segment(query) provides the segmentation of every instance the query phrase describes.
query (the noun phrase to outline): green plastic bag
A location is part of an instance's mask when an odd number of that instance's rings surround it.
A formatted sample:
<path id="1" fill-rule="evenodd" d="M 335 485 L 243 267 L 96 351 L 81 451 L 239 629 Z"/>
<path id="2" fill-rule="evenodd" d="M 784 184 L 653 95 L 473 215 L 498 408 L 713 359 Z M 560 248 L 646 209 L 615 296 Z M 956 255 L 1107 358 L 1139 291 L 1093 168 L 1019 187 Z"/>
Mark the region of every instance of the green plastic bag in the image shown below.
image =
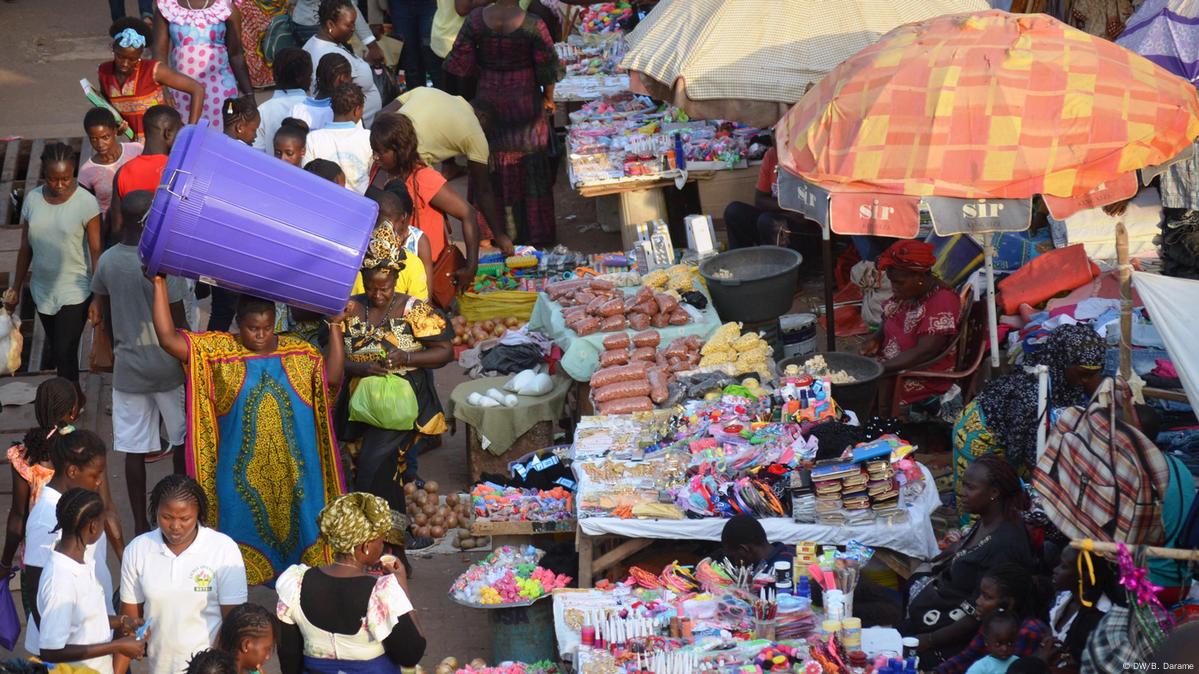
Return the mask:
<path id="1" fill-rule="evenodd" d="M 378 428 L 398 431 L 411 430 L 417 418 L 418 406 L 415 394 L 409 381 L 397 375 L 390 374 L 379 376 L 369 376 L 360 380 L 350 399 L 349 408 L 349 417 L 351 421 L 362 422 Z"/>

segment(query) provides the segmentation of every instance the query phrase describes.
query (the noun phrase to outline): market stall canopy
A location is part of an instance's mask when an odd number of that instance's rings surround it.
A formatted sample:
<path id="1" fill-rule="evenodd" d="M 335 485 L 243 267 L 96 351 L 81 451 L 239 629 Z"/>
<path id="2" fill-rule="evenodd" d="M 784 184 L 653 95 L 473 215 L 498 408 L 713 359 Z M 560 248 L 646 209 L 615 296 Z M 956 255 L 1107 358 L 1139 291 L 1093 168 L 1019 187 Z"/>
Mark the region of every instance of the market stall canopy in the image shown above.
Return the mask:
<path id="1" fill-rule="evenodd" d="M 1199 281 L 1161 276 L 1143 272 L 1135 272 L 1132 278 L 1154 324 L 1162 338 L 1188 398 L 1192 404 L 1199 402 L 1199 352 L 1194 348 L 1195 334 L 1195 307 L 1199 305 Z"/>
<path id="2" fill-rule="evenodd" d="M 877 41 L 880 36 L 898 26 L 936 16 L 987 9 L 986 0 L 664 0 L 627 36 L 628 50 L 620 66 L 629 70 L 632 89 L 672 103 L 697 118 L 729 119 L 760 127 L 770 127 L 814 84 L 846 58 Z"/>
<path id="3" fill-rule="evenodd" d="M 1173 73 L 1193 83 L 1199 80 L 1199 0 L 1147 0 L 1130 18 L 1124 31 L 1115 42 L 1120 45 L 1145 57 Z"/>
<path id="4" fill-rule="evenodd" d="M 775 127 L 780 171 L 779 198 L 781 207 L 800 212 L 839 233 L 913 238 L 918 233 L 921 202 L 925 203 L 939 234 L 1017 231 L 1029 227 L 1032 196 L 1041 194 L 1054 217 L 1062 220 L 1075 212 L 1128 199 L 1138 192 L 1137 171 L 1155 172 L 1178 157 L 1199 134 L 1199 93 L 1191 84 L 1123 47 L 1080 31 L 1045 15 L 1022 15 L 993 10 L 969 15 L 944 16 L 898 28 L 841 64 L 811 90 Z M 992 359 L 997 361 L 992 292 Z"/>

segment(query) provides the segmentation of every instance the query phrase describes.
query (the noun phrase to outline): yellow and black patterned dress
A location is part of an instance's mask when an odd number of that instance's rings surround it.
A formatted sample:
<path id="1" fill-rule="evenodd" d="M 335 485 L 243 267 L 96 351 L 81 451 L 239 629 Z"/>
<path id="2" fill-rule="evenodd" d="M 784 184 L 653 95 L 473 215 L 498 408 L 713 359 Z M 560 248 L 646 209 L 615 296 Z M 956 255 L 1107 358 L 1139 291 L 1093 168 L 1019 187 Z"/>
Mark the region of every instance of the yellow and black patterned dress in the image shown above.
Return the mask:
<path id="1" fill-rule="evenodd" d="M 280 335 L 275 351 L 257 354 L 246 349 L 234 336 L 224 332 L 185 333 L 189 348 L 187 391 L 188 434 L 187 439 L 188 470 L 205 490 L 211 505 L 208 525 L 228 535 L 240 545 L 250 584 L 268 583 L 289 566 L 300 562 L 317 566 L 332 560 L 319 538 L 317 516 L 326 503 L 344 492 L 344 477 L 333 429 L 324 362 L 321 352 L 303 340 Z"/>
<path id="2" fill-rule="evenodd" d="M 357 378 L 348 382 L 338 406 L 338 419 L 344 422 L 338 436 L 350 442 L 362 441 L 356 458 L 353 484 L 355 491 L 365 491 L 386 499 L 396 513 L 405 513 L 404 500 L 400 475 L 404 472 L 406 455 L 421 435 L 439 435 L 447 429 L 443 409 L 434 387 L 432 373 L 425 368 L 400 368 L 391 371 L 410 382 L 419 408 L 413 430 L 399 431 L 378 428 L 359 422 L 348 422 L 348 400 L 358 382 Z M 375 325 L 368 320 L 366 296 L 353 297 L 359 308 L 359 313 L 347 317 L 345 332 L 346 356 L 349 362 L 367 362 L 378 361 L 395 350 L 418 352 L 425 348 L 422 342 L 452 340 L 452 334 L 446 320 L 430 305 L 418 299 L 397 297 L 397 302 L 403 302 L 402 317 L 387 317 Z M 390 536 L 388 540 L 399 545 L 401 540 L 394 540 Z"/>

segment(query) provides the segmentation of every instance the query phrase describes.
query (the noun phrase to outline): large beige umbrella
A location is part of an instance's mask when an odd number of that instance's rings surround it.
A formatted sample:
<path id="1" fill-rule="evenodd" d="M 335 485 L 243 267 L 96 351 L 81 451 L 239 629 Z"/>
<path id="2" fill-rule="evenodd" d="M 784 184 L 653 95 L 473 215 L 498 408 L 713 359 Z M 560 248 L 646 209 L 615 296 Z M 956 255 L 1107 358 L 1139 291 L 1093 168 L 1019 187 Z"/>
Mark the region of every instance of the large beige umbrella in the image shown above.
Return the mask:
<path id="1" fill-rule="evenodd" d="M 884 34 L 901 25 L 942 15 L 989 9 L 987 0 L 663 0 L 627 37 L 628 50 L 620 65 L 629 71 L 633 89 L 676 105 L 697 118 L 730 119 L 761 127 L 771 127 L 809 88 L 843 60 L 874 43 Z"/>

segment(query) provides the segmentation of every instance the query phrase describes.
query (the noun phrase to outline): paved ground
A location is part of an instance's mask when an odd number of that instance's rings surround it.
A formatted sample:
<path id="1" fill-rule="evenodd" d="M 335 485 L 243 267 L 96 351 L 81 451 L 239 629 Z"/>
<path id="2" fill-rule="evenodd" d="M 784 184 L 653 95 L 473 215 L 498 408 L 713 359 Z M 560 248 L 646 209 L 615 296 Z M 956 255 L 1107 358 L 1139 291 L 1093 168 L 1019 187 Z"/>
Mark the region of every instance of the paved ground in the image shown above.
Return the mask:
<path id="1" fill-rule="evenodd" d="M 99 0 L 19 0 L 0 2 L 0 132 L 0 137 L 51 138 L 82 135 L 80 123 L 87 106 L 77 82 L 83 77 L 95 81 L 96 65 L 111 54 L 106 30 L 109 24 L 107 4 Z M 428 669 L 450 654 L 464 661 L 490 655 L 490 632 L 484 612 L 460 607 L 448 600 L 446 592 L 455 577 L 480 554 L 452 554 L 414 560 L 413 601 L 420 611 L 430 644 L 424 664 Z M 454 489 L 467 487 L 464 433 L 446 437 L 442 447 L 421 460 L 421 475 Z M 559 205 L 564 226 L 562 234 L 573 246 L 593 250 L 608 250 L 619 247 L 619 237 L 591 232 L 580 241 L 573 223 L 594 221 L 594 207 L 564 192 Z M 111 418 L 106 412 L 110 395 L 111 375 L 83 375 L 90 403 L 81 423 L 111 441 Z M 5 408 L 0 417 L 0 446 L 6 447 L 33 425 L 32 405 Z M 120 457 L 112 457 L 108 471 L 113 493 L 125 514 L 126 526 L 132 528 Z M 0 229 L 0 269 L 11 270 L 20 238 L 15 229 Z M 460 368 L 452 364 L 436 374 L 442 400 L 463 377 Z M 0 503 L 11 497 L 11 471 L 0 472 Z M 274 601 L 272 592 L 259 587 L 251 593 L 252 600 L 269 605 Z M 150 467 L 150 485 L 166 473 L 168 461 Z M 14 382 L 35 384 L 42 378 L 25 377 L 0 381 L 0 387 Z"/>

